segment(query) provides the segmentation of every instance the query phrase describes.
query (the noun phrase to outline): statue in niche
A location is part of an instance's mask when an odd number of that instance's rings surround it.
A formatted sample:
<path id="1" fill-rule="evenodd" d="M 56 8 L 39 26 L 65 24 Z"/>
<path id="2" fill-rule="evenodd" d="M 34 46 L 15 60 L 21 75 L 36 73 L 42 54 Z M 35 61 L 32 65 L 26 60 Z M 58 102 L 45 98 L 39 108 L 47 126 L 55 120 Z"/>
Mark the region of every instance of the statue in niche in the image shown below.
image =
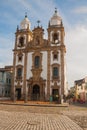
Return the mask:
<path id="1" fill-rule="evenodd" d="M 40 44 L 40 40 L 38 35 L 36 38 L 36 45 L 39 45 Z"/>

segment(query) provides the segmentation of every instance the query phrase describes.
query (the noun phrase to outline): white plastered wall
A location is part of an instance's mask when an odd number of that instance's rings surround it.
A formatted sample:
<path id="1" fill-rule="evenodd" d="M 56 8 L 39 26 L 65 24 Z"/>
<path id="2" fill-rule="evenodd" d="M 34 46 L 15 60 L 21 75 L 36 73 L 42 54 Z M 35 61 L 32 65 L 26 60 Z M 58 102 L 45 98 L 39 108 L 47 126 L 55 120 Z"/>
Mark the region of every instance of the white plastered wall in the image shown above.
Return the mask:
<path id="1" fill-rule="evenodd" d="M 28 52 L 27 61 L 27 74 L 26 78 L 29 79 L 31 76 L 32 78 L 32 71 L 31 73 L 32 65 L 32 53 L 34 52 L 30 52 L 29 54 Z"/>
<path id="2" fill-rule="evenodd" d="M 24 59 L 25 57 L 23 52 L 22 62 L 21 60 L 19 63 L 18 58 L 18 54 L 16 54 L 16 62 L 15 66 L 22 65 L 23 67 L 22 77 L 23 77 L 24 71 Z M 15 76 L 16 78 L 16 74 L 17 70 L 15 68 Z M 23 83 L 22 81 L 20 85 L 23 85 Z M 15 85 L 17 85 L 17 82 L 15 82 Z"/>
<path id="3" fill-rule="evenodd" d="M 46 95 L 47 93 L 47 59 L 48 61 L 47 56 L 47 52 L 46 51 L 42 52 L 44 51 L 40 52 L 42 53 L 42 70 L 41 77 L 46 80 L 45 93 Z"/>
<path id="4" fill-rule="evenodd" d="M 61 60 L 60 55 L 61 57 L 60 52 L 58 49 L 59 54 L 58 52 L 58 60 L 53 60 L 53 51 L 51 51 L 51 65 L 55 64 L 59 64 L 61 66 Z M 50 68 L 50 76 L 51 82 L 50 86 L 53 86 L 54 84 L 54 82 L 52 82 L 52 65 Z M 59 76 L 61 79 L 61 68 L 60 66 L 59 69 Z M 50 94 L 52 94 L 52 88 L 50 88 Z M 57 85 L 60 86 L 60 82 L 57 82 Z M 58 90 L 60 91 L 62 90 Z M 59 92 L 59 93 L 60 93 L 61 92 Z"/>

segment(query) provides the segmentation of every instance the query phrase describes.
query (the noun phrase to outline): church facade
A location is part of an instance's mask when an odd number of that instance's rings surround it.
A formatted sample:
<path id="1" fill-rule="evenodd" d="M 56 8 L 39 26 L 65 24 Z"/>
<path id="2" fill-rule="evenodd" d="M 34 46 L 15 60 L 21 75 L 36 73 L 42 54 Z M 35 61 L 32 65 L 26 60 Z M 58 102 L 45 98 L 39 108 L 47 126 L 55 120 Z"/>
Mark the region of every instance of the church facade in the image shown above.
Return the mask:
<path id="1" fill-rule="evenodd" d="M 21 23 L 20 24 L 20 29 L 18 26 L 15 35 L 15 44 L 13 52 L 13 80 L 11 94 L 12 99 L 15 100 L 16 98 L 21 101 L 21 99 L 25 101 L 29 100 L 48 101 L 52 98 L 53 101 L 58 101 L 59 103 L 65 94 L 66 96 L 67 91 L 66 86 L 66 71 L 65 60 L 66 48 L 64 42 L 64 37 L 65 35 L 64 28 L 61 17 L 58 14 L 56 8 L 55 11 L 53 15 L 49 21 L 47 31 L 48 35 L 48 39 L 44 39 L 44 30 L 39 24 L 39 20 L 38 22 L 38 26 L 36 27 L 32 30 L 30 28 L 30 24 L 31 24 L 26 14 L 25 17 Z"/>

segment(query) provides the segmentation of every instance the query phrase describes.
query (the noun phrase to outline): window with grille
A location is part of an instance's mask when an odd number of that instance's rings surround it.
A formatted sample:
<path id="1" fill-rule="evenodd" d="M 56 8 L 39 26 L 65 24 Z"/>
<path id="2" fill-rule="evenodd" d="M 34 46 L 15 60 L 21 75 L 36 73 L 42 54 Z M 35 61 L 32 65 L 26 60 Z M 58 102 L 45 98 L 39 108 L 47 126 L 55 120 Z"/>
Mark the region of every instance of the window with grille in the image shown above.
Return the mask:
<path id="1" fill-rule="evenodd" d="M 40 64 L 40 58 L 41 57 L 37 56 L 35 58 L 35 68 L 39 68 Z"/>
<path id="2" fill-rule="evenodd" d="M 58 67 L 53 67 L 53 78 L 57 78 L 58 76 Z"/>

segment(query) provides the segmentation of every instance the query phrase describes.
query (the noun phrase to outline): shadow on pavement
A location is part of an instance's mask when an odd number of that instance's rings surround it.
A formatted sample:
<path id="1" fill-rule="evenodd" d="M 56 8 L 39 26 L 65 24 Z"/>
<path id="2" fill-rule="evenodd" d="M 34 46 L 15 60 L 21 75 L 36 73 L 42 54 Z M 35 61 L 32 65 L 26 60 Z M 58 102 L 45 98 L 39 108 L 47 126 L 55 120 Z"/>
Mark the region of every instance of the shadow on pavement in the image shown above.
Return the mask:
<path id="1" fill-rule="evenodd" d="M 85 103 L 81 103 L 75 102 L 77 103 L 72 103 L 73 106 L 82 107 L 86 107 L 87 109 L 87 102 Z"/>

